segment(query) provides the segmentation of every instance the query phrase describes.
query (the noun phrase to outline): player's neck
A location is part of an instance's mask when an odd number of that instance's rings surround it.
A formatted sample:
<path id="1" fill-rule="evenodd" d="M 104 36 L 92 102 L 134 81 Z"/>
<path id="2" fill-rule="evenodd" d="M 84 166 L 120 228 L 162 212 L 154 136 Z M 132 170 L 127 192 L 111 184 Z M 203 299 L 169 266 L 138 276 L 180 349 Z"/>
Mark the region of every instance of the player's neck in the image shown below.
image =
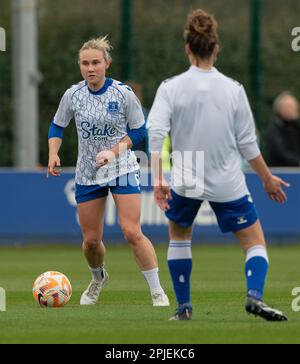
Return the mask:
<path id="1" fill-rule="evenodd" d="M 191 55 L 190 57 L 189 55 L 190 64 L 197 67 L 201 69 L 207 70 L 211 70 L 214 66 L 214 57 L 211 57 L 206 59 L 202 59 Z"/>
<path id="2" fill-rule="evenodd" d="M 87 81 L 89 89 L 94 92 L 96 92 L 100 90 L 104 85 L 106 80 L 105 76 L 103 79 L 96 83 L 92 83 L 88 82 Z"/>

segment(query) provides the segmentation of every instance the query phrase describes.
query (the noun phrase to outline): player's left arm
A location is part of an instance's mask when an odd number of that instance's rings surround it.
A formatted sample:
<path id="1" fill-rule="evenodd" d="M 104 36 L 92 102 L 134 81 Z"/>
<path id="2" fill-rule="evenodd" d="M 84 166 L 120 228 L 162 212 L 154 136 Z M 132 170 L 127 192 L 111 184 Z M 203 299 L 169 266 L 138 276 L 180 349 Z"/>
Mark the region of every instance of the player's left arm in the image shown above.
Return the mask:
<path id="1" fill-rule="evenodd" d="M 283 180 L 279 177 L 272 174 L 265 161 L 261 154 L 254 159 L 249 161 L 250 164 L 253 169 L 258 175 L 261 179 L 265 190 L 267 194 L 268 194 L 270 198 L 278 203 L 282 204 L 287 201 L 287 197 L 282 187 L 290 187 L 290 184 Z"/>
<path id="2" fill-rule="evenodd" d="M 235 117 L 235 136 L 239 150 L 242 156 L 248 161 L 252 168 L 258 175 L 261 179 L 266 192 L 272 200 L 282 204 L 288 199 L 282 187 L 289 187 L 290 185 L 277 176 L 274 176 L 268 167 L 258 147 L 254 120 L 247 96 L 243 87 L 241 87 L 240 90 L 237 109 Z"/>
<path id="3" fill-rule="evenodd" d="M 96 161 L 98 167 L 102 167 L 117 158 L 123 153 L 134 146 L 141 142 L 145 137 L 147 132 L 146 127 L 144 116 L 140 102 L 136 96 L 131 90 L 127 89 L 126 96 L 126 118 L 128 125 L 128 132 L 126 136 L 118 143 L 112 149 L 100 152 L 97 156 Z"/>
<path id="4" fill-rule="evenodd" d="M 261 154 L 257 141 L 256 131 L 255 124 L 253 116 L 247 96 L 243 86 L 240 86 L 237 102 L 237 108 L 235 113 L 234 126 L 234 130 L 237 146 L 242 157 L 247 161 L 249 161 L 255 158 Z"/>
<path id="5" fill-rule="evenodd" d="M 96 166 L 100 168 L 110 163 L 117 158 L 124 152 L 131 148 L 133 144 L 130 138 L 126 135 L 122 140 L 111 149 L 109 150 L 105 150 L 98 153 L 96 159 Z"/>
<path id="6" fill-rule="evenodd" d="M 141 128 L 135 129 L 130 130 L 126 136 L 117 144 L 111 149 L 109 150 L 101 151 L 97 156 L 96 161 L 97 167 L 102 167 L 107 164 L 112 162 L 113 160 L 117 158 L 123 153 L 129 149 L 131 149 L 133 146 L 138 144 L 146 135 L 146 130 L 145 123 Z"/>

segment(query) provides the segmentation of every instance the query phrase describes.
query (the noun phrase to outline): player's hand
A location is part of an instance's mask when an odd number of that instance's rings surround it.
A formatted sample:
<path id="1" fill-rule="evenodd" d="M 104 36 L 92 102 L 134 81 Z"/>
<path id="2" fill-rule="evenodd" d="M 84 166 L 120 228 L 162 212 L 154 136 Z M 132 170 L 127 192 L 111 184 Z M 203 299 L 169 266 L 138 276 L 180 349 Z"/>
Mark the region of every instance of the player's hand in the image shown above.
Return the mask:
<path id="1" fill-rule="evenodd" d="M 168 198 L 171 202 L 172 198 L 172 197 L 169 186 L 164 180 L 157 185 L 154 186 L 154 198 L 156 203 L 161 210 L 166 211 L 169 209 L 170 209 L 170 207 L 168 203 Z"/>
<path id="2" fill-rule="evenodd" d="M 56 177 L 60 176 L 61 170 L 61 166 L 60 159 L 58 155 L 50 155 L 49 158 L 47 173 L 47 179 L 49 175 L 49 174 Z"/>
<path id="3" fill-rule="evenodd" d="M 272 175 L 272 177 L 268 180 L 263 182 L 264 188 L 270 198 L 278 203 L 282 204 L 287 201 L 287 197 L 285 193 L 282 188 L 282 186 L 287 187 L 291 187 L 289 186 L 291 185 L 284 181 L 280 178 Z"/>
<path id="4" fill-rule="evenodd" d="M 104 150 L 106 151 L 101 151 L 101 152 L 97 154 L 96 159 L 96 165 L 99 169 L 100 168 L 110 163 L 116 158 L 114 153 L 113 152 L 109 150 Z"/>

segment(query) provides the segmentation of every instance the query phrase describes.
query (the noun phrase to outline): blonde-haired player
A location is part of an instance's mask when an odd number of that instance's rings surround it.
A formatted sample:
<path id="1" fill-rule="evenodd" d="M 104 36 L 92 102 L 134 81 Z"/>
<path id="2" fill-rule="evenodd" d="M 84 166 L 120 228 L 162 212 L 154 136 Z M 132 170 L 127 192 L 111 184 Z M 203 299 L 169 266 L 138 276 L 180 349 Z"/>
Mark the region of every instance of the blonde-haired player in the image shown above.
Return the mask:
<path id="1" fill-rule="evenodd" d="M 141 202 L 139 180 L 139 167 L 135 156 L 130 148 L 144 138 L 146 132 L 144 118 L 140 103 L 130 88 L 120 82 L 105 76 L 112 60 L 110 55 L 111 45 L 106 37 L 100 37 L 84 43 L 79 52 L 79 67 L 84 80 L 69 88 L 63 96 L 49 130 L 49 158 L 48 171 L 54 176 L 59 176 L 61 163 L 58 153 L 62 142 L 63 129 L 67 127 L 73 117 L 77 128 L 79 150 L 76 171 L 76 198 L 80 224 L 83 236 L 83 251 L 92 275 L 92 280 L 88 287 L 82 295 L 80 301 L 81 305 L 91 305 L 97 302 L 101 289 L 108 279 L 108 275 L 104 267 L 105 247 L 102 240 L 105 205 L 108 193 L 111 192 L 116 206 L 121 229 L 132 250 L 133 255 L 149 286 L 154 306 L 169 306 L 169 301 L 161 286 L 158 273 L 158 265 L 155 251 L 149 239 L 142 233 L 140 222 Z"/>

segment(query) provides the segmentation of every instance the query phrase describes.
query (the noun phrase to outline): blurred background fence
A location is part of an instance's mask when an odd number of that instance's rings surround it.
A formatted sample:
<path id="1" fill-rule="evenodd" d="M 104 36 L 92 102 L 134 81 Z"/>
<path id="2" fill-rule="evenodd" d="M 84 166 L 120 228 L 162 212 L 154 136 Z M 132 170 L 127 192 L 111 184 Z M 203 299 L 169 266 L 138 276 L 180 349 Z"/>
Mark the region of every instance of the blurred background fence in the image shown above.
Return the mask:
<path id="1" fill-rule="evenodd" d="M 78 51 L 83 42 L 92 37 L 108 34 L 113 47 L 113 63 L 108 75 L 122 81 L 129 78 L 141 84 L 143 88 L 145 108 L 151 107 L 155 92 L 161 81 L 185 70 L 188 66 L 183 47 L 183 29 L 187 13 L 192 9 L 200 7 L 214 14 L 218 21 L 221 43 L 221 52 L 217 64 L 220 71 L 244 84 L 257 117 L 258 130 L 262 132 L 269 118 L 274 97 L 284 90 L 288 89 L 300 97 L 299 69 L 300 53 L 293 52 L 291 48 L 292 37 L 290 31 L 299 24 L 300 4 L 299 0 L 163 0 L 41 0 L 18 0 L 22 3 L 35 2 L 37 11 L 39 101 L 38 124 L 38 162 L 45 166 L 47 162 L 47 136 L 48 128 L 62 95 L 67 88 L 81 79 L 77 62 Z M 12 82 L 17 70 L 13 67 L 12 56 L 13 49 L 12 40 L 12 5 L 15 0 L 0 0 L 0 26 L 7 30 L 7 51 L 0 54 L 0 166 L 13 166 L 13 117 Z M 63 165 L 75 166 L 77 143 L 75 128 L 72 124 L 66 131 L 61 153 Z"/>
<path id="2" fill-rule="evenodd" d="M 130 79 L 141 84 L 143 91 L 143 105 L 147 108 L 151 107 L 157 88 L 161 81 L 183 71 L 189 66 L 184 53 L 183 30 L 187 13 L 200 7 L 215 15 L 219 25 L 221 50 L 216 67 L 222 72 L 244 84 L 256 117 L 258 133 L 262 135 L 271 114 L 272 103 L 277 95 L 284 90 L 289 90 L 300 98 L 300 53 L 292 50 L 292 29 L 300 25 L 300 0 L 290 0 L 108 0 L 0 0 L 0 26 L 6 30 L 6 52 L 0 52 L 0 167 L 6 167 L 0 174 L 0 240 L 29 241 L 33 239 L 62 239 L 80 241 L 79 227 L 76 220 L 73 173 L 69 170 L 60 180 L 44 180 L 44 170 L 32 172 L 6 169 L 16 165 L 14 149 L 18 148 L 18 127 L 25 131 L 33 120 L 23 120 L 21 125 L 15 122 L 16 109 L 20 107 L 14 95 L 18 94 L 22 76 L 18 65 L 27 65 L 18 50 L 23 45 L 16 42 L 16 22 L 20 18 L 16 14 L 16 4 L 35 9 L 34 17 L 37 40 L 37 60 L 36 73 L 29 75 L 27 82 L 32 85 L 37 84 L 38 98 L 36 132 L 37 167 L 47 166 L 48 148 L 47 137 L 49 125 L 54 115 L 61 97 L 67 88 L 81 80 L 77 59 L 79 47 L 89 38 L 108 34 L 113 47 L 113 62 L 109 72 L 110 77 L 123 81 Z M 279 173 L 292 183 L 288 204 L 284 207 L 279 207 L 267 200 L 256 177 L 251 173 L 247 175 L 251 191 L 255 196 L 267 234 L 277 241 L 299 240 L 300 212 L 299 170 L 280 170 Z M 142 221 L 145 232 L 164 239 L 168 234 L 163 216 L 154 211 L 150 218 L 148 212 L 154 204 L 145 190 L 143 195 L 144 211 Z M 75 126 L 71 123 L 64 134 L 64 140 L 60 155 L 63 166 L 75 166 L 77 154 L 77 137 Z M 221 237 L 212 213 L 206 206 L 198 221 L 203 227 L 196 226 L 196 233 L 220 241 Z M 112 237 L 121 238 L 114 215 L 113 207 L 109 206 L 106 227 Z M 26 29 L 18 40 L 24 42 L 32 33 L 27 33 Z M 31 106 L 24 104 L 24 111 Z M 263 138 L 259 138 L 263 149 Z"/>

